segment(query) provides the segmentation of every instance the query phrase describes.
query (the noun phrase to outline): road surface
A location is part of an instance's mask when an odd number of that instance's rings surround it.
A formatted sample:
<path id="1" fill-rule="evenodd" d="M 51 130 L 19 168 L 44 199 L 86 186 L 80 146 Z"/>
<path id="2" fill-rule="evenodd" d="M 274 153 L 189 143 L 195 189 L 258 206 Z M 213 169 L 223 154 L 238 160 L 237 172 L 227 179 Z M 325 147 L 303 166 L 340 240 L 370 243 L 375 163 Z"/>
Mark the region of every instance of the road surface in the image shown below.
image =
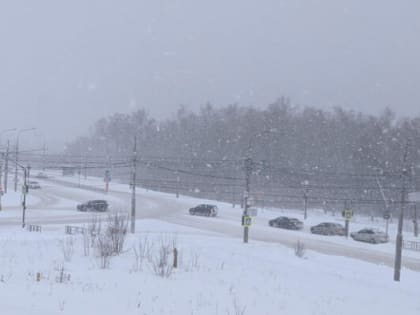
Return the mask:
<path id="1" fill-rule="evenodd" d="M 77 224 L 90 222 L 91 213 L 76 212 L 76 204 L 92 199 L 108 199 L 113 210 L 129 211 L 131 199 L 130 193 L 110 190 L 106 195 L 98 187 L 77 184 L 57 179 L 51 179 L 43 183 L 43 189 L 31 191 L 40 201 L 27 210 L 27 223 L 43 225 L 48 224 Z M 243 228 L 239 225 L 241 210 L 220 212 L 218 217 L 213 218 L 190 216 L 187 211 L 192 205 L 188 200 L 178 199 L 171 195 L 148 193 L 141 190 L 137 194 L 137 208 L 136 215 L 137 219 L 151 218 L 175 224 L 191 227 L 207 232 L 213 232 L 240 239 L 242 238 Z M 250 230 L 250 242 L 257 240 L 282 244 L 293 248 L 298 240 L 303 242 L 306 249 L 316 251 L 324 254 L 341 256 L 353 258 L 373 263 L 387 265 L 392 267 L 394 263 L 394 253 L 392 252 L 375 249 L 376 245 L 362 246 L 352 241 L 339 243 L 328 237 L 315 238 L 311 234 L 268 227 L 266 220 L 257 218 Z M 0 225 L 21 225 L 20 209 L 11 209 L 18 215 L 1 218 Z M 420 271 L 420 254 L 418 258 L 403 256 L 403 266 L 416 271 Z"/>

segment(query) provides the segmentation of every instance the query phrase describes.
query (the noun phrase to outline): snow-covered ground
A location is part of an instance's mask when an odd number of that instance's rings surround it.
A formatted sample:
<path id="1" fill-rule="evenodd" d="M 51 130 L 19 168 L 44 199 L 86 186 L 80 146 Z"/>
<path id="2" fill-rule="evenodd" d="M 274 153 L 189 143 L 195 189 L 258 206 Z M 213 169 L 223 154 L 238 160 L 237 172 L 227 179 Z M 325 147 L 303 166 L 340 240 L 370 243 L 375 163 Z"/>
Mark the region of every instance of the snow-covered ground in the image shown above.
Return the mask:
<path id="1" fill-rule="evenodd" d="M 82 235 L 66 236 L 62 225 L 49 226 L 40 233 L 32 233 L 13 227 L 4 228 L 0 232 L 0 297 L 1 313 L 9 315 L 90 314 L 227 314 L 246 314 L 251 315 L 270 314 L 393 314 L 397 304 L 399 312 L 408 315 L 420 314 L 420 301 L 418 297 L 419 273 L 408 270 L 403 270 L 401 283 L 392 282 L 392 268 L 340 257 L 328 256 L 309 251 L 301 258 L 297 257 L 292 249 L 272 243 L 254 242 L 244 245 L 240 240 L 154 220 L 145 219 L 137 221 L 137 233 L 128 237 L 122 255 L 111 258 L 109 268 L 101 269 L 100 260 L 93 249 L 85 256 Z M 134 249 L 146 236 L 152 247 L 151 262 L 158 257 L 157 252 L 162 242 L 169 245 L 172 252 L 174 241 L 179 251 L 180 260 L 178 268 L 165 278 L 155 274 L 152 263 L 145 259 L 141 268 L 137 268 Z M 72 243 L 73 253 L 65 257 L 63 246 Z M 63 267 L 64 274 L 63 281 L 59 278 Z M 37 272 L 42 276 L 37 282 Z M 169 260 L 172 264 L 172 253 Z"/>
<path id="2" fill-rule="evenodd" d="M 22 196 L 21 192 L 15 192 L 11 190 L 9 190 L 7 194 L 4 194 L 1 198 L 1 203 L 2 207 L 10 208 L 13 207 L 20 207 L 20 206 L 22 202 Z M 29 205 L 33 205 L 40 201 L 39 200 L 38 198 L 32 195 L 28 195 L 26 201 L 28 206 Z"/>
<path id="3" fill-rule="evenodd" d="M 82 235 L 64 235 L 64 225 L 68 224 L 86 227 L 93 215 L 75 211 L 76 204 L 91 199 L 106 199 L 118 210 L 128 209 L 129 197 L 127 185 L 112 183 L 110 194 L 58 185 L 52 181 L 40 181 L 42 188 L 29 193 L 28 222 L 42 225 L 42 233 L 29 232 L 19 228 L 20 212 L 18 195 L 9 194 L 7 205 L 0 214 L 0 297 L 1 314 L 13 315 L 30 314 L 133 314 L 311 314 L 394 314 L 396 302 L 401 313 L 408 314 L 420 314 L 420 301 L 417 296 L 420 279 L 420 273 L 403 267 L 401 283 L 393 282 L 393 269 L 376 261 L 393 255 L 394 243 L 376 245 L 366 244 L 339 237 L 326 237 L 309 234 L 309 226 L 324 221 L 342 222 L 342 218 L 311 209 L 304 231 L 295 232 L 267 227 L 267 220 L 282 214 L 302 218 L 301 210 L 261 209 L 251 229 L 250 244 L 242 244 L 239 220 L 242 210 L 229 204 L 183 196 L 177 198 L 173 195 L 139 189 L 138 211 L 140 216 L 136 223 L 136 233 L 128 235 L 123 252 L 118 256 L 112 257 L 108 268 L 102 268 L 97 250 L 90 248 L 87 255 Z M 167 277 L 158 276 L 155 270 L 162 244 L 166 244 L 170 250 L 168 262 L 172 264 L 174 243 L 179 252 L 179 266 Z M 219 205 L 220 217 L 208 218 L 188 216 L 188 207 L 208 201 Z M 136 260 L 135 249 L 147 239 L 152 249 L 141 265 Z M 356 217 L 351 224 L 352 229 L 383 224 L 380 220 L 372 222 L 363 217 Z M 305 246 L 317 251 L 307 250 L 302 258 L 296 257 L 293 246 L 301 239 Z M 81 184 L 99 188 L 104 186 L 98 178 L 81 179 Z M 415 265 L 420 257 L 418 252 L 404 251 L 404 261 L 410 258 Z M 55 174 L 57 179 L 78 185 L 78 177 L 61 177 Z M 395 235 L 395 222 L 390 225 L 390 234 Z M 331 250 L 332 255 L 321 254 Z M 344 254 L 337 253 L 340 248 Z"/>

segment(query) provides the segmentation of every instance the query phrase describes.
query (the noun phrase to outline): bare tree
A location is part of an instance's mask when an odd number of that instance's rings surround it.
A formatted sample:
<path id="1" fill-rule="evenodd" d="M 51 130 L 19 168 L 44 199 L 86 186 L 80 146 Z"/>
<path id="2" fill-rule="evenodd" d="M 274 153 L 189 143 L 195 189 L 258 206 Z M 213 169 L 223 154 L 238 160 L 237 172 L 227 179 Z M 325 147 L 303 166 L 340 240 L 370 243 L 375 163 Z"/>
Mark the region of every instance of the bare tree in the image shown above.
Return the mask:
<path id="1" fill-rule="evenodd" d="M 142 235 L 139 239 L 137 244 L 133 246 L 133 250 L 135 258 L 135 263 L 133 267 L 133 271 L 137 272 L 143 270 L 143 266 L 145 261 L 147 260 L 151 261 L 152 259 L 152 253 L 153 245 L 149 240 L 148 235 Z"/>
<path id="2" fill-rule="evenodd" d="M 128 218 L 127 214 L 123 213 L 118 213 L 118 212 L 108 216 L 108 223 L 106 233 L 109 238 L 112 245 L 112 249 L 114 254 L 120 254 L 123 249 L 126 237 L 127 231 L 128 222 Z"/>

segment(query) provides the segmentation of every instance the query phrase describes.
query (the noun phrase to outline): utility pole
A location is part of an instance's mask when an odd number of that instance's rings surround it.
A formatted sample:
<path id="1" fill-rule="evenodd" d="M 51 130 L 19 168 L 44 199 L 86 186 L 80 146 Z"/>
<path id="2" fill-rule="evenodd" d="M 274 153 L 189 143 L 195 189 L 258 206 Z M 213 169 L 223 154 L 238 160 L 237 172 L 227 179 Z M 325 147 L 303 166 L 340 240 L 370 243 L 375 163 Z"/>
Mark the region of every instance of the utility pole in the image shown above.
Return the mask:
<path id="1" fill-rule="evenodd" d="M 36 128 L 29 128 L 25 129 L 22 129 L 17 133 L 16 142 L 15 162 L 15 173 L 14 184 L 14 188 L 15 192 L 17 191 L 18 179 L 18 164 L 19 146 L 19 139 L 22 133 L 30 131 L 36 130 Z"/>
<path id="2" fill-rule="evenodd" d="M 106 169 L 105 174 L 105 192 L 108 193 L 109 191 L 109 183 L 111 180 L 111 176 L 113 168 L 112 164 L 112 160 L 111 156 L 108 156 L 108 169 Z"/>
<path id="3" fill-rule="evenodd" d="M 16 147 L 15 154 L 15 166 L 14 183 L 14 191 L 17 192 L 18 178 L 18 161 L 19 143 L 19 137 L 17 137 Z"/>
<path id="4" fill-rule="evenodd" d="M 244 226 L 243 237 L 243 241 L 244 243 L 248 243 L 249 235 L 249 224 L 250 226 L 249 217 L 249 208 L 250 188 L 250 184 L 252 169 L 252 159 L 250 158 L 246 158 L 245 163 L 245 170 L 246 174 L 245 179 L 245 185 L 244 204 L 244 208 L 242 220 L 242 225 Z"/>
<path id="5" fill-rule="evenodd" d="M 306 180 L 303 182 L 304 188 L 304 217 L 305 221 L 307 218 L 307 213 L 308 197 L 308 191 L 309 193 L 308 187 L 309 183 L 308 180 Z"/>
<path id="6" fill-rule="evenodd" d="M 81 177 L 83 162 L 83 156 L 81 153 L 80 157 L 80 161 L 78 175 L 78 186 L 80 189 L 81 185 Z"/>
<path id="7" fill-rule="evenodd" d="M 1 200 L 2 201 L 3 190 L 1 186 L 2 182 L 2 175 L 3 169 L 2 171 L 3 163 L 1 159 L 0 161 L 0 212 L 2 209 L 2 204 Z"/>
<path id="8" fill-rule="evenodd" d="M 400 276 L 402 260 L 402 256 L 403 234 L 402 236 L 403 228 L 403 224 L 404 214 L 406 199 L 406 189 L 408 173 L 409 171 L 407 165 L 408 154 L 410 143 L 411 142 L 407 141 L 404 154 L 403 161 L 403 168 L 401 176 L 402 182 L 401 198 L 399 219 L 398 222 L 398 228 L 396 240 L 396 248 L 394 270 L 394 281 L 400 281 Z"/>
<path id="9" fill-rule="evenodd" d="M 349 224 L 351 219 L 353 215 L 353 213 L 351 201 L 349 202 L 346 200 L 345 199 L 344 209 L 342 212 L 342 216 L 344 217 L 345 221 L 345 235 L 347 239 L 349 236 Z"/>
<path id="10" fill-rule="evenodd" d="M 415 202 L 414 207 L 414 217 L 413 221 L 414 225 L 414 236 L 417 237 L 418 237 L 418 229 L 417 212 L 417 205 Z"/>
<path id="11" fill-rule="evenodd" d="M 43 154 L 42 167 L 42 171 L 45 172 L 46 158 L 46 150 L 47 152 L 46 143 L 44 139 L 43 146 Z"/>
<path id="12" fill-rule="evenodd" d="M 180 181 L 180 177 L 178 173 L 178 171 L 176 171 L 176 198 L 179 198 Z"/>
<path id="13" fill-rule="evenodd" d="M 135 233 L 135 227 L 136 207 L 136 179 L 137 159 L 137 136 L 135 136 L 134 139 L 133 157 L 132 160 L 132 175 L 131 186 L 132 190 L 131 203 L 131 233 Z"/>
<path id="14" fill-rule="evenodd" d="M 7 147 L 5 157 L 5 162 L 4 179 L 4 193 L 7 193 L 8 177 L 8 170 L 9 154 L 9 150 L 10 142 L 8 139 L 7 143 Z"/>
<path id="15" fill-rule="evenodd" d="M 24 182 L 22 188 L 23 197 L 22 206 L 22 211 L 23 209 L 22 216 L 22 228 L 25 228 L 26 222 L 26 194 L 28 193 L 27 178 L 28 172 L 26 168 L 23 168 L 24 174 Z"/>
<path id="16" fill-rule="evenodd" d="M 84 161 L 84 178 L 86 181 L 87 177 L 87 157 L 85 154 Z"/>
<path id="17" fill-rule="evenodd" d="M 108 193 L 109 191 L 109 183 L 111 179 L 111 174 L 109 169 L 106 169 L 105 172 L 104 176 L 105 188 L 105 193 Z"/>

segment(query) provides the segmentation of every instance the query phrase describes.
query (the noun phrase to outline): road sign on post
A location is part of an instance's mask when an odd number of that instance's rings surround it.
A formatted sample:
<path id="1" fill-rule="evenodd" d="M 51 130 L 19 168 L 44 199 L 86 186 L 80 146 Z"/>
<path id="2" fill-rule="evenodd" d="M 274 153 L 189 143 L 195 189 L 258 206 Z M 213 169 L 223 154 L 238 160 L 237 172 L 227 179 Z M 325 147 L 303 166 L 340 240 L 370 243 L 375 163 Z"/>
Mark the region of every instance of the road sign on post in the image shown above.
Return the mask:
<path id="1" fill-rule="evenodd" d="M 246 227 L 250 227 L 252 224 L 252 217 L 250 216 L 245 215 L 243 216 L 242 217 L 242 226 Z"/>
<path id="2" fill-rule="evenodd" d="M 252 162 L 251 158 L 247 158 L 245 161 L 246 179 L 245 183 L 244 204 L 244 208 L 242 220 L 242 224 L 244 227 L 243 239 L 244 243 L 248 243 L 249 233 L 249 227 L 251 224 L 251 220 L 249 214 L 249 210 L 250 204 L 249 206 L 250 189 L 250 185 L 252 169 Z"/>
<path id="3" fill-rule="evenodd" d="M 389 224 L 389 220 L 391 217 L 391 215 L 389 211 L 388 211 L 383 214 L 383 218 L 386 220 L 386 224 L 385 231 L 387 238 L 389 235 L 388 236 Z"/>
<path id="4" fill-rule="evenodd" d="M 349 223 L 353 215 L 353 211 L 350 209 L 344 209 L 342 212 L 342 216 L 344 217 L 345 221 L 345 230 L 346 238 L 348 238 L 349 234 Z"/>
<path id="5" fill-rule="evenodd" d="M 350 209 L 345 209 L 344 211 L 343 209 L 342 215 L 345 219 L 346 220 L 351 220 L 351 219 L 353 215 L 353 211 Z"/>
<path id="6" fill-rule="evenodd" d="M 111 177 L 110 170 L 106 169 L 108 170 L 105 170 L 104 180 L 105 182 L 105 192 L 108 192 L 109 190 L 109 182 L 111 181 Z"/>

